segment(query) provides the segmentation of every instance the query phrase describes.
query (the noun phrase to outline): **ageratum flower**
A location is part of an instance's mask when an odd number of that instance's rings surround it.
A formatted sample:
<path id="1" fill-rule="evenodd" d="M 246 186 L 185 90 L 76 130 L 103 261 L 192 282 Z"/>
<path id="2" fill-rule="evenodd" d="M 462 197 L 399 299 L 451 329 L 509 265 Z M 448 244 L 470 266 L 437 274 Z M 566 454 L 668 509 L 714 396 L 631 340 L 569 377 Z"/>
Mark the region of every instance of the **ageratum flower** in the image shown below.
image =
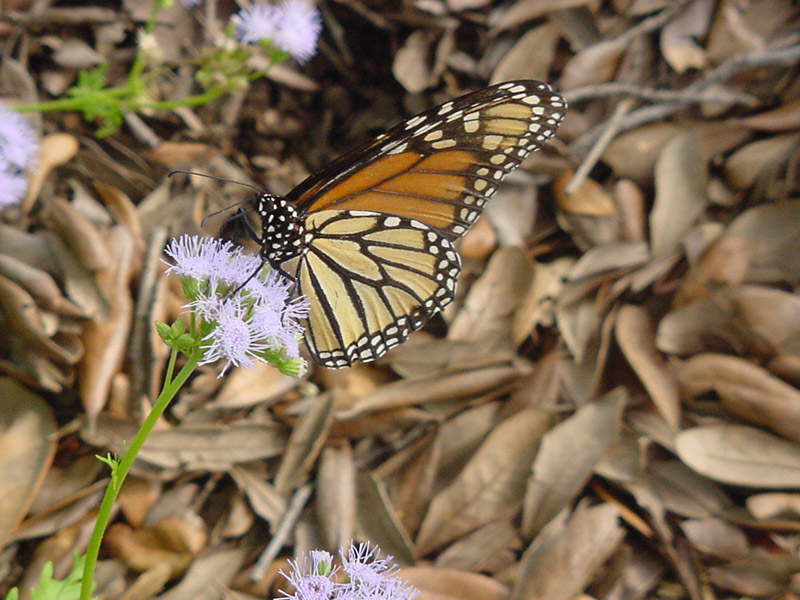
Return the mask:
<path id="1" fill-rule="evenodd" d="M 338 574 L 340 568 L 332 566 L 333 557 L 327 552 L 316 550 L 302 556 L 296 561 L 290 561 L 290 574 L 282 573 L 290 583 L 295 591 L 291 595 L 282 590 L 282 600 L 412 600 L 420 593 L 415 588 L 407 584 L 397 575 L 398 569 L 391 561 L 393 557 L 379 558 L 380 548 L 366 543 L 356 545 L 351 543 L 346 553 L 340 549 L 343 581 L 339 581 Z"/>
<path id="2" fill-rule="evenodd" d="M 28 121 L 18 113 L 8 110 L 0 106 L 0 167 L 7 171 L 10 166 L 21 171 L 32 167 L 38 151 L 38 141 L 34 129 Z"/>
<path id="3" fill-rule="evenodd" d="M 307 303 L 302 299 L 291 299 L 290 284 L 266 267 L 260 258 L 243 252 L 241 248 L 223 240 L 186 235 L 172 241 L 165 251 L 174 262 L 166 272 L 180 276 L 185 294 L 189 300 L 186 306 L 204 323 L 200 347 L 205 350 L 200 365 L 223 360 L 225 364 L 220 375 L 224 374 L 231 365 L 248 368 L 256 362 L 270 362 L 285 372 L 296 375 L 305 370 L 305 362 L 299 358 L 298 340 L 303 332 L 298 321 L 307 315 Z"/>
<path id="4" fill-rule="evenodd" d="M 38 150 L 38 141 L 34 130 L 30 123 L 19 114 L 4 108 L 0 105 L 0 209 L 18 203 L 23 197 L 27 189 L 27 180 L 21 171 L 33 167 Z"/>
<path id="5" fill-rule="evenodd" d="M 256 3 L 234 15 L 233 20 L 236 26 L 235 38 L 245 44 L 256 44 L 267 40 L 279 49 L 287 52 L 299 62 L 305 62 L 316 52 L 317 42 L 322 26 L 319 11 L 315 6 L 303 0 L 285 0 L 280 4 Z"/>

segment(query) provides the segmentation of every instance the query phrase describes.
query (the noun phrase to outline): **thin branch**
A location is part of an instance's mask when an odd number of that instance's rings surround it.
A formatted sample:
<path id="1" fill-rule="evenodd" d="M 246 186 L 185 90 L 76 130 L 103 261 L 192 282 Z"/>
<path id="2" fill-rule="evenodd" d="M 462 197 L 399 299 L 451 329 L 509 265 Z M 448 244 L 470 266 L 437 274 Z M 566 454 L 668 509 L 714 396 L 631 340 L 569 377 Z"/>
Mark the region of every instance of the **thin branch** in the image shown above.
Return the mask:
<path id="1" fill-rule="evenodd" d="M 672 101 L 643 107 L 629 113 L 618 126 L 620 132 L 629 130 L 651 122 L 669 117 L 691 102 L 692 95 L 702 94 L 709 86 L 727 80 L 743 71 L 750 69 L 771 66 L 790 66 L 800 61 L 800 44 L 788 47 L 774 48 L 762 51 L 758 51 L 735 57 L 723 63 L 694 83 L 682 90 L 689 93 Z M 606 129 L 605 123 L 601 123 L 580 136 L 570 144 L 570 154 L 577 156 L 584 156 Z"/>
<path id="2" fill-rule="evenodd" d="M 610 82 L 601 84 L 583 86 L 572 90 L 566 91 L 562 94 L 570 105 L 587 100 L 617 96 L 625 96 L 651 102 L 659 102 L 670 103 L 674 102 L 693 103 L 742 104 L 752 108 L 759 104 L 758 98 L 751 94 L 720 91 L 719 90 L 694 92 L 687 88 L 682 90 L 662 89 L 640 86 L 635 84 L 618 82 Z"/>
<path id="3" fill-rule="evenodd" d="M 296 490 L 289 502 L 285 512 L 272 537 L 250 573 L 250 581 L 255 582 L 262 580 L 268 567 L 275 559 L 282 548 L 286 543 L 302 511 L 311 495 L 313 488 L 312 484 L 305 484 Z"/>
<path id="4" fill-rule="evenodd" d="M 607 147 L 615 137 L 623 120 L 628 112 L 632 109 L 635 102 L 634 98 L 625 98 L 615 108 L 611 118 L 605 121 L 605 130 L 595 144 L 580 166 L 575 172 L 565 188 L 565 193 L 568 195 L 575 193 L 582 184 Z"/>

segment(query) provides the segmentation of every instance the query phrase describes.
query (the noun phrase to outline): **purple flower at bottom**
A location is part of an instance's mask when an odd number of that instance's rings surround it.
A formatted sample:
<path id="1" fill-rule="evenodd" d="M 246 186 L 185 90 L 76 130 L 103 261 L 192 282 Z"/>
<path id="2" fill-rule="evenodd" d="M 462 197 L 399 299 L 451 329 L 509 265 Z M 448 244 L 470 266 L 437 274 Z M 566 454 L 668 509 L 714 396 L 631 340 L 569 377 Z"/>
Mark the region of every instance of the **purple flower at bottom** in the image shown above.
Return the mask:
<path id="1" fill-rule="evenodd" d="M 289 574 L 279 571 L 291 584 L 296 593 L 290 595 L 281 590 L 281 600 L 327 600 L 333 598 L 339 584 L 335 579 L 338 569 L 332 565 L 333 557 L 329 552 L 314 550 L 307 555 L 303 555 L 296 561 L 289 561 L 290 569 Z"/>
<path id="2" fill-rule="evenodd" d="M 356 545 L 351 542 L 346 555 L 341 548 L 339 552 L 343 563 L 342 571 L 346 581 L 340 582 L 333 577 L 338 574 L 338 567 L 332 567 L 332 556 L 325 551 L 313 551 L 296 561 L 290 561 L 291 570 L 289 574 L 282 573 L 293 586 L 295 593 L 291 594 L 283 593 L 282 600 L 412 600 L 420 593 L 414 587 L 407 584 L 397 575 L 398 569 L 391 562 L 391 556 L 384 559 L 377 558 L 381 549 L 368 543 Z"/>

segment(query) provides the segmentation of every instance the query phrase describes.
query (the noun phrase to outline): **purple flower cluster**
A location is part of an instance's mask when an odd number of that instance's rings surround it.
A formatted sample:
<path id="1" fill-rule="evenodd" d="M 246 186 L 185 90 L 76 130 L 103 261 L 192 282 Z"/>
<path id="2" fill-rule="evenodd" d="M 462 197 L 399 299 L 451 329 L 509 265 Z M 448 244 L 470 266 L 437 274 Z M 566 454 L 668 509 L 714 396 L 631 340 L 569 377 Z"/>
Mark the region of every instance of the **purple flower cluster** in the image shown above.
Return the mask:
<path id="1" fill-rule="evenodd" d="M 32 167 L 38 152 L 38 141 L 33 128 L 27 120 L 17 113 L 0 107 L 0 209 L 15 204 L 21 200 L 27 189 L 27 181 L 22 171 Z"/>
<path id="2" fill-rule="evenodd" d="M 316 52 L 317 42 L 322 26 L 318 9 L 304 0 L 285 0 L 279 4 L 256 3 L 238 12 L 233 18 L 236 29 L 235 38 L 243 44 L 256 44 L 265 40 L 270 42 L 279 49 L 287 52 L 299 62 L 305 62 Z"/>
<path id="3" fill-rule="evenodd" d="M 307 315 L 308 307 L 304 299 L 291 300 L 290 284 L 274 271 L 267 271 L 261 258 L 247 253 L 230 242 L 212 238 L 185 235 L 172 241 L 165 250 L 174 263 L 167 271 L 181 277 L 185 292 L 190 302 L 186 305 L 211 329 L 203 337 L 201 346 L 206 351 L 200 365 L 222 360 L 227 361 L 220 376 L 232 365 L 248 368 L 255 362 L 273 362 L 270 358 L 278 355 L 283 359 L 296 359 L 297 370 L 304 371 L 305 363 L 299 357 L 298 340 L 303 333 L 298 321 Z"/>
<path id="4" fill-rule="evenodd" d="M 339 567 L 332 564 L 333 556 L 327 552 L 316 550 L 302 556 L 299 560 L 290 562 L 291 570 L 289 574 L 282 573 L 292 585 L 294 589 L 294 594 L 283 593 L 281 600 L 412 600 L 420 593 L 414 587 L 407 584 L 397 575 L 398 571 L 397 567 L 391 563 L 392 557 L 379 558 L 380 549 L 376 546 L 371 546 L 368 542 L 359 544 L 351 543 L 346 554 L 340 549 L 343 576 L 344 581 L 339 581 Z"/>

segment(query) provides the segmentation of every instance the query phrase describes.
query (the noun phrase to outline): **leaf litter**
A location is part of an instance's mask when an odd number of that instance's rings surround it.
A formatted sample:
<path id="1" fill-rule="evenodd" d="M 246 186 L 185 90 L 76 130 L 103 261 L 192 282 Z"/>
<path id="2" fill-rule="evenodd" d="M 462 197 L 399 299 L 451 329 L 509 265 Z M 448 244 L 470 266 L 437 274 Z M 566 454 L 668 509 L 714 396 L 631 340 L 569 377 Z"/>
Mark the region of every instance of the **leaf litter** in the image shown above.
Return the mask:
<path id="1" fill-rule="evenodd" d="M 557 140 L 530 158 L 462 243 L 464 267 L 455 304 L 382 361 L 332 373 L 316 367 L 301 381 L 263 370 L 233 371 L 222 383 L 209 365 L 189 383 L 147 443 L 124 490 L 103 550 L 96 593 L 105 598 L 249 598 L 275 595 L 286 560 L 301 551 L 368 538 L 393 554 L 423 599 L 612 598 L 744 596 L 789 597 L 799 594 L 800 483 L 800 219 L 797 13 L 788 0 L 745 4 L 724 0 L 657 2 L 430 1 L 387 5 L 356 1 L 324 3 L 325 51 L 305 66 L 282 64 L 236 99 L 171 113 L 136 115 L 117 136 L 98 141 L 72 114 L 51 113 L 32 119 L 42 133 L 39 161 L 21 205 L 4 210 L 0 227 L 0 368 L 0 478 L 7 489 L 0 512 L 0 594 L 18 584 L 26 595 L 47 560 L 61 577 L 85 544 L 107 474 L 93 456 L 123 450 L 159 390 L 166 356 L 148 326 L 181 313 L 179 291 L 164 276 L 159 252 L 167 233 L 216 233 L 225 218 L 203 218 L 249 194 L 242 185 L 165 174 L 185 168 L 284 193 L 314 169 L 408 115 L 487 83 L 530 76 L 551 82 L 571 104 Z M 113 78 L 127 71 L 134 29 L 122 13 L 90 4 L 43 8 L 17 1 L 6 7 L 18 36 L 0 70 L 0 93 L 11 102 L 63 93 L 79 68 L 105 61 Z M 223 23 L 210 10 L 199 16 L 176 7 L 158 27 L 165 51 L 175 61 Z M 149 3 L 125 3 L 133 21 L 148 18 Z M 192 83 L 180 69 L 165 94 Z M 262 554 L 268 563 L 254 582 L 255 563 Z"/>

